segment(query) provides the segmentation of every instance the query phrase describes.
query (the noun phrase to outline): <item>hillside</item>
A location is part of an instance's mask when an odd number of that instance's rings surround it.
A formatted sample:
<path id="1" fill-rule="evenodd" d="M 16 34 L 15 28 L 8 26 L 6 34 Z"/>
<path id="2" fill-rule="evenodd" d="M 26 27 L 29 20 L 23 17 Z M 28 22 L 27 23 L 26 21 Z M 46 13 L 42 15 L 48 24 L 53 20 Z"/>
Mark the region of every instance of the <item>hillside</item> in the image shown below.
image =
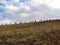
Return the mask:
<path id="1" fill-rule="evenodd" d="M 43 21 L 37 22 L 23 23 L 10 25 L 1 25 L 0 28 L 0 45 L 60 45 L 60 20 L 51 20 L 47 21 Z"/>

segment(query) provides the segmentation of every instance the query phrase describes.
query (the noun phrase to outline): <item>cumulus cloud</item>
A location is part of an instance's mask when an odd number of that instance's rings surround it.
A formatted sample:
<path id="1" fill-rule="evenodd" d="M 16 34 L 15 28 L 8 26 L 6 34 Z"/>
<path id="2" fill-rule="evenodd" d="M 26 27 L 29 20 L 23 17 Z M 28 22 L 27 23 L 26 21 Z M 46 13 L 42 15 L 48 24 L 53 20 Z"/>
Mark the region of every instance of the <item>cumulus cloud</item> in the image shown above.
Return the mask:
<path id="1" fill-rule="evenodd" d="M 25 18 L 29 16 L 29 14 L 23 13 L 21 13 L 20 16 L 21 18 Z"/>
<path id="2" fill-rule="evenodd" d="M 19 11 L 19 7 L 11 5 L 8 5 L 4 7 L 8 10 L 6 11 L 16 12 L 14 11 Z"/>
<path id="3" fill-rule="evenodd" d="M 23 10 L 27 11 L 31 10 L 29 6 L 24 3 L 19 3 L 19 7 Z"/>
<path id="4" fill-rule="evenodd" d="M 60 9 L 60 0 L 52 0 L 52 1 L 48 3 L 49 6 L 53 8 L 57 8 Z"/>
<path id="5" fill-rule="evenodd" d="M 60 19 L 60 5 L 59 5 L 60 4 L 60 0 L 0 0 L 0 6 L 4 10 L 4 12 L 3 11 L 0 11 L 2 15 L 0 15 L 0 17 L 2 17 L 1 20 L 2 18 L 5 19 L 5 20 L 2 20 L 3 23 L 4 21 L 9 23 L 9 22 L 19 22 L 21 21 L 24 22 L 24 21 L 33 21 L 33 20 L 50 19 L 50 18 L 55 19 L 56 18 Z M 7 20 L 7 19 L 9 19 Z M 1 9 L 0 10 L 1 10 Z M 3 12 L 3 13 L 2 12 Z M 5 17 L 4 17 L 5 16 Z M 3 17 L 4 17 L 4 18 Z M 6 19 L 5 18 L 6 18 Z M 6 20 L 6 21 L 5 21 Z"/>
<path id="6" fill-rule="evenodd" d="M 0 25 L 3 24 L 3 25 L 12 23 L 10 19 L 9 21 L 6 17 L 5 20 L 4 18 L 1 22 L 0 20 Z"/>

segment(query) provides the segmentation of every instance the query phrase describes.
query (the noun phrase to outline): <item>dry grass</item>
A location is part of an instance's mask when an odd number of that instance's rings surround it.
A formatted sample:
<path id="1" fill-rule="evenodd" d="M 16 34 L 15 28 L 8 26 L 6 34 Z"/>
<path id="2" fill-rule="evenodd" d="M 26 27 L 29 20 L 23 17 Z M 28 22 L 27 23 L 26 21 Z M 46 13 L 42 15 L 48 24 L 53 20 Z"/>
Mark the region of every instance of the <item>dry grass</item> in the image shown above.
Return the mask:
<path id="1" fill-rule="evenodd" d="M 0 26 L 0 45 L 60 45 L 60 20 L 50 20 L 50 21 L 36 22 L 27 23 L 21 24 L 5 25 L 6 26 L 2 26 L 4 25 Z"/>

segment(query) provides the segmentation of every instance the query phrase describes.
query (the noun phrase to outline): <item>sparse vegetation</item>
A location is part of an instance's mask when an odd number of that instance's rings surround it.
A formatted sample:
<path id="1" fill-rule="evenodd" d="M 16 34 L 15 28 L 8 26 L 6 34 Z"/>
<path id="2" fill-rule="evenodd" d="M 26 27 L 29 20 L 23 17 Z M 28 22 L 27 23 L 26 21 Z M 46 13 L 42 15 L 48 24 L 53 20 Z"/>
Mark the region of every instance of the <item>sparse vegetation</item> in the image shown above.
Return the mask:
<path id="1" fill-rule="evenodd" d="M 60 45 L 60 20 L 50 20 L 48 21 L 37 22 L 25 23 L 21 24 L 23 23 L 20 24 L 19 22 L 19 24 L 7 25 L 1 25 L 0 28 L 0 45 Z"/>

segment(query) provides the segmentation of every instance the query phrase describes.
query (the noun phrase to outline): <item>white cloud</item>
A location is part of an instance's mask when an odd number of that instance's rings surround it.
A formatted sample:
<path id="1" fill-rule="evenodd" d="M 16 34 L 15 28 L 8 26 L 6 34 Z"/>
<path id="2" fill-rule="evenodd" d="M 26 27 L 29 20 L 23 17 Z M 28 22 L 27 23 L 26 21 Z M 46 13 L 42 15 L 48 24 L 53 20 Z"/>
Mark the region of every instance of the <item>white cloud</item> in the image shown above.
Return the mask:
<path id="1" fill-rule="evenodd" d="M 52 1 L 50 0 L 32 0 L 28 2 L 27 2 L 30 6 L 37 7 L 38 5 L 38 7 L 42 4 L 46 4 Z"/>
<path id="2" fill-rule="evenodd" d="M 19 2 L 19 0 L 10 0 L 14 2 Z"/>
<path id="3" fill-rule="evenodd" d="M 6 7 L 5 8 L 9 11 L 14 11 L 14 12 L 19 10 L 19 7 L 11 5 L 6 5 Z"/>
<path id="4" fill-rule="evenodd" d="M 3 25 L 12 23 L 11 20 L 10 20 L 6 18 L 4 19 L 1 21 L 0 20 L 0 24 L 4 24 Z"/>
<path id="5" fill-rule="evenodd" d="M 60 0 L 53 0 L 49 3 L 48 4 L 49 6 L 55 8 L 60 9 Z"/>
<path id="6" fill-rule="evenodd" d="M 37 7 L 38 5 L 38 7 L 42 4 L 48 5 L 49 7 L 54 8 L 60 9 L 60 0 L 32 0 L 28 2 L 27 2 L 30 6 Z"/>
<path id="7" fill-rule="evenodd" d="M 25 13 L 21 13 L 19 16 L 19 17 L 24 18 L 28 17 L 29 16 L 31 15 Z"/>
<path id="8" fill-rule="evenodd" d="M 19 4 L 20 9 L 27 10 L 25 11 L 30 11 L 31 10 L 29 6 L 24 3 L 19 3 Z"/>

